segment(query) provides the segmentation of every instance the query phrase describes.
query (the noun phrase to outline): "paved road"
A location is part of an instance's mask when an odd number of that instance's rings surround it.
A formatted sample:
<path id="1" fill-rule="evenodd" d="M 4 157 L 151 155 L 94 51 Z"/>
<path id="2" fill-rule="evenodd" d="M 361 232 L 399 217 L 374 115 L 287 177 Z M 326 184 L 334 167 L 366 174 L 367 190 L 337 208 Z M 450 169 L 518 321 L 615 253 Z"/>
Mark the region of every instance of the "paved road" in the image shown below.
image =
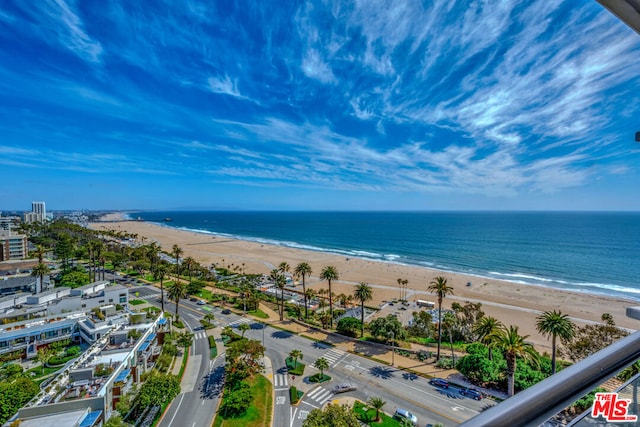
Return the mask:
<path id="1" fill-rule="evenodd" d="M 162 427 L 187 427 L 210 426 L 211 424 L 221 396 L 224 373 L 224 354 L 219 355 L 215 360 L 210 360 L 210 351 L 206 333 L 202 328 L 199 321 L 202 315 L 193 313 L 194 307 L 184 308 L 182 302 L 179 312 L 182 319 L 189 331 L 194 333 L 194 343 L 190 349 L 189 362 L 183 378 L 181 392 L 169 407 L 158 425 Z M 138 292 L 140 296 L 155 305 L 159 306 L 159 290 L 148 286 L 138 286 L 130 289 L 130 293 Z M 165 309 L 169 312 L 175 312 L 175 305 L 171 303 L 165 303 Z"/>
<path id="2" fill-rule="evenodd" d="M 319 408 L 335 398 L 350 396 L 366 402 L 370 397 L 380 397 L 387 402 L 383 410 L 392 414 L 397 407 L 407 409 L 418 417 L 419 425 L 440 423 L 445 426 L 454 426 L 478 414 L 485 405 L 492 405 L 493 401 L 477 401 L 461 396 L 458 389 L 452 388 L 445 390 L 430 385 L 426 379 L 368 359 L 341 351 L 326 344 L 315 342 L 286 331 L 279 330 L 250 319 L 233 314 L 223 315 L 219 309 L 208 306 L 200 306 L 186 300 L 180 309 L 181 317 L 193 325 L 199 325 L 192 312 L 213 312 L 219 325 L 235 327 L 242 323 L 248 323 L 252 327 L 244 336 L 263 342 L 266 348 L 266 355 L 271 361 L 273 371 L 271 380 L 274 386 L 274 407 L 273 426 L 300 427 L 311 409 Z M 285 359 L 292 349 L 302 350 L 303 362 L 307 365 L 303 378 L 288 375 L 285 365 Z M 327 359 L 331 367 L 325 372 L 334 379 L 327 383 L 318 385 L 309 383 L 306 378 L 317 371 L 312 365 L 320 357 Z M 139 292 L 140 297 L 156 304 L 159 293 L 158 289 L 139 285 L 131 290 Z M 358 390 L 334 397 L 332 392 L 333 386 L 342 382 L 350 382 L 357 386 Z M 305 392 L 302 401 L 295 407 L 290 405 L 288 390 L 291 384 Z M 166 310 L 173 312 L 175 306 L 171 303 L 165 305 Z M 222 381 L 221 374 L 211 378 L 212 383 L 216 381 Z M 195 412 L 186 412 L 189 421 Z M 190 423 L 172 425 L 194 426 Z M 201 368 L 199 375 L 206 376 Z M 187 408 L 194 408 L 189 403 Z"/>

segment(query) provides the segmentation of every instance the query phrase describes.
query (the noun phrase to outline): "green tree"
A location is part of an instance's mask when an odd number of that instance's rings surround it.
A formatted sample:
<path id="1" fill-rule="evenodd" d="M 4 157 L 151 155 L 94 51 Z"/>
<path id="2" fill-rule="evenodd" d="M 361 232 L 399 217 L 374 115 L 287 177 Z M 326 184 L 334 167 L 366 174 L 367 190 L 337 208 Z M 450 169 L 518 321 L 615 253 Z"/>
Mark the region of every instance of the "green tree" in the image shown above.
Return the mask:
<path id="1" fill-rule="evenodd" d="M 191 285 L 192 279 L 192 270 L 197 264 L 197 262 L 191 257 L 186 257 L 183 263 L 187 270 L 189 281 L 189 285 Z"/>
<path id="2" fill-rule="evenodd" d="M 509 328 L 504 327 L 498 330 L 492 337 L 492 345 L 502 350 L 505 354 L 508 383 L 508 396 L 513 396 L 515 392 L 515 377 L 517 366 L 517 357 L 537 364 L 539 356 L 532 344 L 526 342 L 528 335 L 523 336 L 519 334 L 517 326 L 510 325 Z"/>
<path id="3" fill-rule="evenodd" d="M 133 406 L 143 407 L 156 406 L 161 406 L 166 403 L 171 402 L 180 392 L 180 381 L 177 376 L 169 374 L 161 374 L 151 370 L 151 373 L 140 389 L 134 400 Z"/>
<path id="4" fill-rule="evenodd" d="M 204 315 L 204 319 L 207 323 L 210 327 L 211 326 L 213 321 L 215 318 L 215 317 L 212 313 L 208 313 Z"/>
<path id="5" fill-rule="evenodd" d="M 499 329 L 505 327 L 500 321 L 493 317 L 489 316 L 485 316 L 481 317 L 475 325 L 473 331 L 477 336 L 480 342 L 488 346 L 488 356 L 489 360 L 492 360 L 492 349 L 490 345 L 492 338 Z"/>
<path id="6" fill-rule="evenodd" d="M 40 293 L 43 291 L 44 283 L 44 276 L 50 273 L 50 269 L 45 263 L 39 263 L 32 269 L 31 276 L 38 278 L 38 282 L 35 289 L 36 293 Z"/>
<path id="7" fill-rule="evenodd" d="M 180 257 L 183 253 L 183 250 L 176 244 L 174 244 L 172 248 L 172 254 L 174 255 L 175 261 L 176 282 L 180 281 L 179 280 L 180 274 L 180 268 L 181 264 L 180 261 Z"/>
<path id="8" fill-rule="evenodd" d="M 253 395 L 249 385 L 244 382 L 240 382 L 234 387 L 225 389 L 225 393 L 223 401 L 220 407 L 220 413 L 223 418 L 236 418 L 245 414 L 250 405 L 253 400 Z"/>
<path id="9" fill-rule="evenodd" d="M 333 280 L 339 280 L 339 275 L 337 269 L 333 266 L 327 266 L 322 269 L 319 279 L 328 281 L 329 300 L 330 316 L 330 329 L 334 328 L 333 327 L 333 304 L 331 284 Z"/>
<path id="10" fill-rule="evenodd" d="M 315 361 L 314 366 L 319 370 L 322 377 L 324 377 L 324 371 L 328 369 L 329 365 L 328 360 L 323 357 L 321 357 Z"/>
<path id="11" fill-rule="evenodd" d="M 426 338 L 431 336 L 433 332 L 433 322 L 432 315 L 427 311 L 420 310 L 412 313 L 412 320 L 411 324 L 407 329 L 408 333 L 412 336 L 417 337 L 421 337 Z"/>
<path id="12" fill-rule="evenodd" d="M 559 350 L 561 354 L 565 355 L 573 361 L 576 362 L 610 345 L 617 340 L 627 335 L 628 332 L 616 326 L 612 316 L 605 312 L 602 316 L 603 324 L 589 324 L 582 327 L 577 327 L 573 338 L 565 341 L 563 339 L 564 349 Z"/>
<path id="13" fill-rule="evenodd" d="M 438 304 L 438 340 L 436 362 L 440 360 L 441 343 L 442 323 L 442 303 L 444 298 L 449 295 L 453 294 L 453 288 L 447 285 L 447 279 L 441 276 L 437 276 L 439 277 L 435 277 L 428 287 L 428 291 L 436 295 Z"/>
<path id="14" fill-rule="evenodd" d="M 284 320 L 284 289 L 286 281 L 285 277 L 278 268 L 271 271 L 270 278 L 274 281 L 276 288 L 280 290 L 280 296 L 281 294 L 280 303 L 278 304 L 280 321 Z"/>
<path id="15" fill-rule="evenodd" d="M 180 347 L 184 348 L 185 353 L 192 344 L 193 342 L 194 333 L 185 332 L 181 332 L 183 333 L 178 333 L 176 338 L 176 342 Z"/>
<path id="16" fill-rule="evenodd" d="M 296 276 L 302 278 L 303 294 L 305 309 L 305 319 L 308 319 L 308 303 L 306 286 L 306 282 L 305 278 L 311 275 L 312 271 L 310 265 L 306 262 L 300 262 L 295 268 L 294 272 Z"/>
<path id="17" fill-rule="evenodd" d="M 164 299 L 165 301 L 164 293 L 164 288 L 163 283 L 168 267 L 166 264 L 162 262 L 158 264 L 154 273 L 156 279 L 160 281 L 161 293 L 161 308 L 164 313 Z"/>
<path id="18" fill-rule="evenodd" d="M 369 329 L 372 335 L 377 338 L 384 338 L 387 342 L 391 342 L 391 335 L 396 340 L 402 340 L 406 339 L 407 331 L 399 320 L 394 315 L 388 315 L 385 317 L 378 318 L 369 323 Z"/>
<path id="19" fill-rule="evenodd" d="M 186 286 L 183 282 L 175 281 L 170 286 L 168 290 L 169 298 L 175 301 L 176 307 L 175 311 L 176 321 L 178 318 L 178 313 L 179 303 L 180 299 L 186 298 L 187 294 L 186 290 Z"/>
<path id="20" fill-rule="evenodd" d="M 353 337 L 356 337 L 359 330 L 363 329 L 361 321 L 359 319 L 352 317 L 343 317 L 338 321 L 336 329 L 339 333 Z"/>
<path id="21" fill-rule="evenodd" d="M 294 363 L 293 362 L 294 369 L 297 365 L 297 363 L 298 359 L 302 360 L 303 358 L 303 354 L 301 350 L 297 349 L 293 349 L 289 354 L 289 358 L 293 359 Z"/>
<path id="22" fill-rule="evenodd" d="M 44 369 L 46 364 L 56 353 L 52 348 L 48 347 L 42 347 L 37 350 L 37 354 L 36 359 L 41 363 L 42 371 L 43 376 L 44 374 Z"/>
<path id="23" fill-rule="evenodd" d="M 552 367 L 552 374 L 556 374 L 556 340 L 558 336 L 565 341 L 571 340 L 575 335 L 575 326 L 568 315 L 564 314 L 559 311 L 554 310 L 552 311 L 546 311 L 536 318 L 536 327 L 538 332 L 544 336 L 552 338 L 552 357 L 551 361 Z"/>
<path id="24" fill-rule="evenodd" d="M 71 270 L 73 271 L 63 272 L 60 281 L 60 286 L 68 287 L 72 288 L 76 288 L 90 283 L 90 279 L 88 274 L 82 271 L 78 270 Z"/>
<path id="25" fill-rule="evenodd" d="M 103 427 L 128 427 L 129 425 L 128 423 L 124 422 L 124 421 L 121 416 L 117 414 L 113 414 L 103 425 Z"/>
<path id="26" fill-rule="evenodd" d="M 248 323 L 240 323 L 237 328 L 241 333 L 243 339 L 245 334 L 250 328 L 250 327 Z"/>
<path id="27" fill-rule="evenodd" d="M 451 350 L 452 360 L 455 364 L 455 356 L 453 344 L 453 333 L 456 326 L 456 316 L 450 312 L 446 312 L 443 318 L 443 328 L 447 331 L 449 338 L 450 346 Z"/>
<path id="28" fill-rule="evenodd" d="M 314 409 L 310 411 L 307 417 L 301 426 L 305 427 L 359 427 L 360 424 L 351 408 L 347 405 L 343 404 L 344 405 L 328 405 L 323 409 Z"/>
<path id="29" fill-rule="evenodd" d="M 379 397 L 375 397 L 371 396 L 367 402 L 368 405 L 372 407 L 376 410 L 376 414 L 375 421 L 380 421 L 380 416 L 379 414 L 382 409 L 386 403 L 386 402 L 382 400 L 383 399 Z"/>
<path id="30" fill-rule="evenodd" d="M 372 299 L 373 293 L 371 286 L 364 282 L 360 282 L 356 287 L 353 293 L 355 299 L 359 301 L 361 306 L 361 337 L 365 336 L 364 335 L 364 315 L 365 313 L 364 304 Z"/>
<path id="31" fill-rule="evenodd" d="M 37 384 L 29 378 L 22 377 L 16 379 L 11 382 L 0 382 L 0 425 L 2 425 L 39 392 L 40 390 Z"/>

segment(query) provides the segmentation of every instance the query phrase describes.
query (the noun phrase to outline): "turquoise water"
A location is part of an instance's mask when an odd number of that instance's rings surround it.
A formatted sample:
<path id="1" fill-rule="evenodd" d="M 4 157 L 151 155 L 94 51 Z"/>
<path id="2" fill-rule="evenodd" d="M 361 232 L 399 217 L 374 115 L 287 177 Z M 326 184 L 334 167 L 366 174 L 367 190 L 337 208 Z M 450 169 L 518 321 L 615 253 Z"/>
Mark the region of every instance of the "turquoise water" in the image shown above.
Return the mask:
<path id="1" fill-rule="evenodd" d="M 376 260 L 421 266 L 497 279 L 625 297 L 640 300 L 640 213 L 457 212 L 231 212 L 134 212 L 129 216 L 160 223 L 166 226 L 260 242 Z M 172 222 L 162 222 L 168 216 Z"/>

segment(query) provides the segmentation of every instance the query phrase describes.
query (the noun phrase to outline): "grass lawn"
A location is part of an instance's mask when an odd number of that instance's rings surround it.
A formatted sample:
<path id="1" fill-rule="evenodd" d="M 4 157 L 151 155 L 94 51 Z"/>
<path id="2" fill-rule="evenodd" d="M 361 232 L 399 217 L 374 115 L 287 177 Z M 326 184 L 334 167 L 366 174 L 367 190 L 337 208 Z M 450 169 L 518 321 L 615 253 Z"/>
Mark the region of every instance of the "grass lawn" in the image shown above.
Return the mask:
<path id="1" fill-rule="evenodd" d="M 261 310 L 259 309 L 256 310 L 248 311 L 248 314 L 261 318 L 265 319 L 269 318 L 269 316 Z"/>
<path id="2" fill-rule="evenodd" d="M 354 403 L 353 410 L 359 420 L 370 426 L 391 427 L 396 427 L 400 425 L 398 421 L 380 411 L 379 415 L 381 420 L 378 422 L 375 421 L 375 416 L 376 412 L 375 409 L 367 405 L 362 402 L 356 400 Z"/>
<path id="3" fill-rule="evenodd" d="M 139 305 L 147 303 L 145 302 L 147 301 L 136 299 L 132 299 L 134 300 L 129 300 L 129 303 L 132 305 Z"/>
<path id="4" fill-rule="evenodd" d="M 265 376 L 257 375 L 247 380 L 251 387 L 254 398 L 251 405 L 243 417 L 236 418 L 224 419 L 217 414 L 212 427 L 261 427 L 271 425 L 272 393 L 272 386 Z"/>
<path id="5" fill-rule="evenodd" d="M 45 367 L 44 370 L 44 374 L 42 373 L 43 371 L 41 366 L 40 366 L 29 369 L 25 372 L 26 376 L 30 378 L 35 380 L 41 377 L 46 376 L 55 372 L 59 371 L 62 367 L 63 366 L 51 367 Z M 34 376 L 31 376 L 32 371 L 34 374 Z"/>
<path id="6" fill-rule="evenodd" d="M 212 295 L 213 295 L 211 291 L 207 289 L 202 289 L 198 294 L 199 297 L 208 301 L 209 301 L 212 299 Z"/>

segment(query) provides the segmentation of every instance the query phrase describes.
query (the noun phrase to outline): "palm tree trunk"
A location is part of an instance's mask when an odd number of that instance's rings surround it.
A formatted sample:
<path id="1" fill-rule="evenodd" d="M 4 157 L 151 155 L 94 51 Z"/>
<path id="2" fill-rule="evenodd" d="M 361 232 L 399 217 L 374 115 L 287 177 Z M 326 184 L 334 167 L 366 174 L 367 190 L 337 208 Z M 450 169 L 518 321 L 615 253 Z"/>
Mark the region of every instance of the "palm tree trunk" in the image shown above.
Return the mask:
<path id="1" fill-rule="evenodd" d="M 334 328 L 333 327 L 333 310 L 332 297 L 331 284 L 331 280 L 328 280 L 329 291 L 329 295 L 330 315 L 330 329 Z"/>
<path id="2" fill-rule="evenodd" d="M 437 351 L 436 361 L 437 363 L 440 359 L 441 343 L 441 328 L 442 324 L 441 309 L 442 300 L 440 298 L 438 301 L 439 310 L 438 308 L 438 336 Z"/>
<path id="3" fill-rule="evenodd" d="M 281 291 L 281 295 L 280 314 L 280 321 L 283 321 L 284 315 L 284 288 L 282 288 Z"/>
<path id="4" fill-rule="evenodd" d="M 364 333 L 364 300 L 362 300 L 361 303 L 361 338 L 363 337 Z"/>
<path id="5" fill-rule="evenodd" d="M 175 300 L 176 306 L 175 312 L 176 318 L 176 322 L 178 319 L 178 314 L 179 302 L 179 298 L 176 298 L 176 302 Z"/>
<path id="6" fill-rule="evenodd" d="M 556 336 L 554 333 L 552 336 L 552 357 L 551 361 L 552 367 L 552 375 L 556 373 Z"/>
<path id="7" fill-rule="evenodd" d="M 162 278 L 160 282 L 161 286 L 161 308 L 164 313 L 164 292 L 163 285 L 163 281 Z"/>
<path id="8" fill-rule="evenodd" d="M 515 377 L 516 363 L 516 359 L 515 355 L 507 354 L 507 362 L 508 384 L 508 396 L 510 397 L 515 394 Z"/>
<path id="9" fill-rule="evenodd" d="M 303 273 L 302 277 L 303 285 L 303 294 L 305 310 L 305 319 L 308 319 L 308 308 L 306 290 L 305 276 Z"/>

